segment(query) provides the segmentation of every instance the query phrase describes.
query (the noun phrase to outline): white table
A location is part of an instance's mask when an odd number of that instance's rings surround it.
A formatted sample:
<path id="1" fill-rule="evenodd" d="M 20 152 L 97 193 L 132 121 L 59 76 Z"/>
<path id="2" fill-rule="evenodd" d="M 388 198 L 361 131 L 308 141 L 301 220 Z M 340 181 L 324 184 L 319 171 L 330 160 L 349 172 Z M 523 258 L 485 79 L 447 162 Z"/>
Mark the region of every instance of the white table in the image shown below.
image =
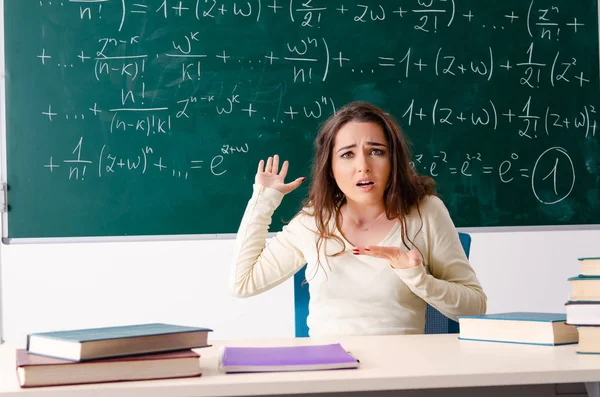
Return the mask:
<path id="1" fill-rule="evenodd" d="M 548 395 L 561 394 L 572 395 L 583 390 L 583 382 L 600 382 L 600 355 L 577 355 L 575 345 L 552 347 L 468 341 L 459 341 L 456 334 L 434 335 L 378 336 L 311 339 L 307 338 L 267 340 L 210 341 L 212 348 L 198 349 L 203 376 L 198 378 L 176 379 L 21 389 L 18 385 L 15 369 L 15 348 L 7 345 L 0 346 L 0 397 L 24 397 L 28 396 L 51 397 L 99 396 L 122 397 L 239 396 L 334 393 L 353 393 L 357 395 L 392 395 L 390 391 L 405 390 L 404 395 L 417 396 L 428 396 L 442 391 L 445 396 L 454 395 L 483 394 L 487 396 L 508 395 L 526 391 L 526 395 Z M 241 346 L 276 346 L 331 343 L 339 342 L 360 360 L 360 368 L 356 370 L 344 370 L 247 374 L 222 374 L 217 371 L 217 349 L 220 345 Z M 527 389 L 522 385 L 536 385 Z"/>

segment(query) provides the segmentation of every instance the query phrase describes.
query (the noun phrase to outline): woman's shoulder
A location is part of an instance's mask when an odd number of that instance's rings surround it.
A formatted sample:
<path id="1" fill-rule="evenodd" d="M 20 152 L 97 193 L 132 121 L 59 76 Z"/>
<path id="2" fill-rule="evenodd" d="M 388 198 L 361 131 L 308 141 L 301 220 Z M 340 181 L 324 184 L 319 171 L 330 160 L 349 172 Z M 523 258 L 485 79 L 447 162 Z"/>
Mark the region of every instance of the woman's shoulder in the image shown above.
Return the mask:
<path id="1" fill-rule="evenodd" d="M 434 195 L 427 195 L 423 197 L 419 203 L 419 209 L 422 216 L 429 217 L 429 216 L 434 217 L 441 213 L 447 213 L 448 209 L 443 202 L 438 196 Z"/>
<path id="2" fill-rule="evenodd" d="M 316 229 L 316 223 L 314 217 L 314 209 L 307 207 L 303 207 L 292 219 L 289 223 L 289 225 L 295 225 L 312 231 Z"/>

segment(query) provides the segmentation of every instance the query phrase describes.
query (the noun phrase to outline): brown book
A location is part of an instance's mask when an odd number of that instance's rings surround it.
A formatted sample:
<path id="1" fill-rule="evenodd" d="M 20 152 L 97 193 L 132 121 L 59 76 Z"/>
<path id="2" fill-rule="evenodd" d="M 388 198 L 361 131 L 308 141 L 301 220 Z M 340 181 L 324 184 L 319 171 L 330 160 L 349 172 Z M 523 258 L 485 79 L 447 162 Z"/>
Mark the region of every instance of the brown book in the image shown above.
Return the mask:
<path id="1" fill-rule="evenodd" d="M 16 366 L 20 387 L 29 387 L 110 382 L 156 379 L 201 376 L 199 361 L 199 354 L 191 350 L 114 358 L 93 360 L 77 362 L 31 354 L 23 349 L 17 349 L 16 354 Z"/>

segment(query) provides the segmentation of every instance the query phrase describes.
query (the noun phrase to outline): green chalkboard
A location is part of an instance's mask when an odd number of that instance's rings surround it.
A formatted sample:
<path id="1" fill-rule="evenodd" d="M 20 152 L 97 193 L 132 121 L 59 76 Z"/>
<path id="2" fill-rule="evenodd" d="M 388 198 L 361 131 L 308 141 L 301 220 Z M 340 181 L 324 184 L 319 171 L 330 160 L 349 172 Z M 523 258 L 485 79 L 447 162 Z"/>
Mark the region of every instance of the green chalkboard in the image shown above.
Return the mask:
<path id="1" fill-rule="evenodd" d="M 440 194 L 459 228 L 600 225 L 600 107 L 598 9 L 597 0 L 393 0 L 374 2 L 307 0 L 4 0 L 5 132 L 8 238 L 99 237 L 235 234 L 250 192 L 258 160 L 276 152 L 291 163 L 290 177 L 308 176 L 314 138 L 320 124 L 339 107 L 352 100 L 368 100 L 396 116 L 412 141 L 415 169 L 437 179 Z M 287 197 L 273 219 L 276 230 L 297 211 L 307 186 Z"/>

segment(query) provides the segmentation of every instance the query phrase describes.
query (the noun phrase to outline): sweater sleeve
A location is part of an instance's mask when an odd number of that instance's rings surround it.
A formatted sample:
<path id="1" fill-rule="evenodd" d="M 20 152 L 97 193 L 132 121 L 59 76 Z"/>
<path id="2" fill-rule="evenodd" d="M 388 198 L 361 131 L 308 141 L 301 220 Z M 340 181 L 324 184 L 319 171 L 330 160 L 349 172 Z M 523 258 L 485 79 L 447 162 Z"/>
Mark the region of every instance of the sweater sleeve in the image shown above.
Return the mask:
<path id="1" fill-rule="evenodd" d="M 486 314 L 487 297 L 482 288 L 473 269 L 470 265 L 460 241 L 457 231 L 446 208 L 438 198 L 432 198 L 434 210 L 423 222 L 430 223 L 424 227 L 428 249 L 423 253 L 425 262 L 432 274 L 427 273 L 424 266 L 408 269 L 400 269 L 394 270 L 397 274 L 413 292 L 446 316 L 454 320 L 460 315 L 475 315 Z"/>
<path id="2" fill-rule="evenodd" d="M 256 295 L 280 284 L 297 272 L 306 262 L 298 244 L 302 239 L 301 233 L 306 230 L 297 216 L 267 243 L 267 235 L 273 213 L 281 202 L 284 194 L 274 189 L 255 184 L 253 188 L 253 194 L 244 213 L 236 238 L 232 261 L 231 282 L 231 289 L 233 294 L 238 297 L 245 297 Z"/>

